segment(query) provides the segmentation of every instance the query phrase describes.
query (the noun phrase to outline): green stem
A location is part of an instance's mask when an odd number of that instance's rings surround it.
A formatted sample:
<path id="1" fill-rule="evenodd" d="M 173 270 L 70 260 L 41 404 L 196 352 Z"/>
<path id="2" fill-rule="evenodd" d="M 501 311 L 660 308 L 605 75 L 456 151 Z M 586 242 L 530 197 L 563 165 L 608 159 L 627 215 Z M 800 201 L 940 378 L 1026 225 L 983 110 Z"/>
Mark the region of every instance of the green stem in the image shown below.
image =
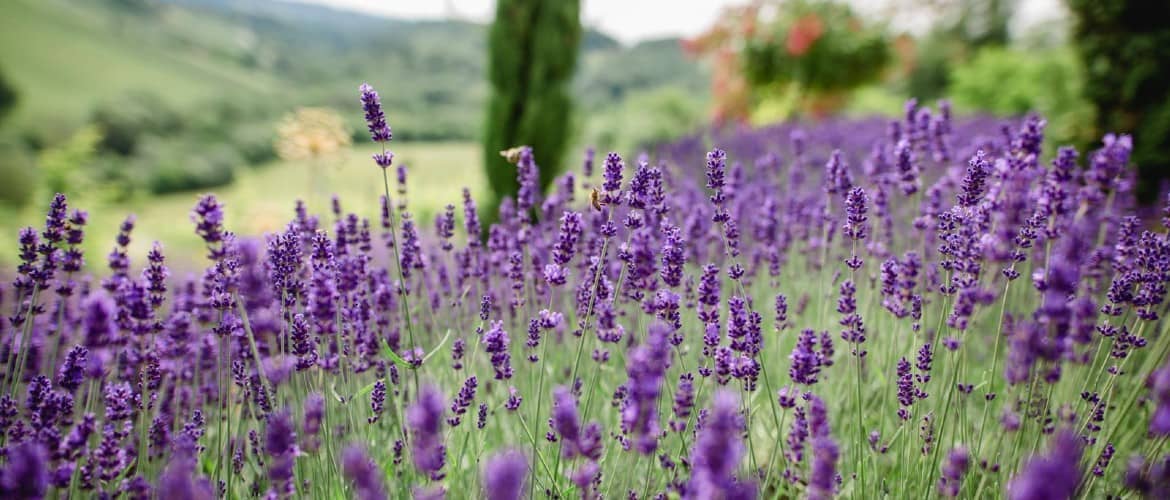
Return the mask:
<path id="1" fill-rule="evenodd" d="M 409 287 L 402 270 L 396 235 L 397 228 L 395 218 L 395 211 L 390 194 L 387 169 L 382 167 L 387 211 L 389 216 L 391 244 L 395 267 L 399 278 L 401 294 L 401 309 L 411 345 L 411 355 L 414 356 L 417 346 L 413 328 L 409 303 Z M 413 394 L 417 397 L 420 385 L 418 369 L 412 365 L 411 369 L 414 386 Z M 385 152 L 385 147 L 383 143 L 383 155 Z"/>

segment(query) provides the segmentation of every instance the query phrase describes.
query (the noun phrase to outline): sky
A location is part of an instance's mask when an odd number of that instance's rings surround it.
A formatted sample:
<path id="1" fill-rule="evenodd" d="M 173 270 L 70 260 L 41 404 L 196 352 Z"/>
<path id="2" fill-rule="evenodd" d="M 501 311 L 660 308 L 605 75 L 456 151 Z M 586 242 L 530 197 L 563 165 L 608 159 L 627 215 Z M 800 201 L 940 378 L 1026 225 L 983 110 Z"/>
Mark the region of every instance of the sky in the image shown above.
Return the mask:
<path id="1" fill-rule="evenodd" d="M 706 30 L 725 6 L 746 4 L 748 0 L 583 0 L 583 24 L 600 30 L 627 44 L 655 38 L 693 36 Z M 304 2 L 327 5 L 332 7 L 394 17 L 420 19 L 459 18 L 480 22 L 489 22 L 494 12 L 495 0 L 297 0 Z M 1060 0 L 1021 0 L 1013 24 L 1017 26 L 1046 21 L 1062 12 Z M 878 14 L 885 10 L 889 14 L 891 6 L 912 3 L 906 0 L 852 0 L 853 6 L 863 13 Z M 904 14 L 894 19 L 910 31 L 921 31 L 930 24 L 922 15 L 906 15 L 905 9 L 898 8 L 893 11 Z"/>
<path id="2" fill-rule="evenodd" d="M 704 31 L 725 5 L 744 4 L 743 0 L 583 0 L 583 24 L 596 28 L 625 43 L 635 43 L 642 40 L 672 36 L 693 35 Z M 489 21 L 494 14 L 494 0 L 299 0 L 303 2 L 322 4 L 340 8 L 404 18 L 429 19 L 454 17 L 483 22 Z"/>

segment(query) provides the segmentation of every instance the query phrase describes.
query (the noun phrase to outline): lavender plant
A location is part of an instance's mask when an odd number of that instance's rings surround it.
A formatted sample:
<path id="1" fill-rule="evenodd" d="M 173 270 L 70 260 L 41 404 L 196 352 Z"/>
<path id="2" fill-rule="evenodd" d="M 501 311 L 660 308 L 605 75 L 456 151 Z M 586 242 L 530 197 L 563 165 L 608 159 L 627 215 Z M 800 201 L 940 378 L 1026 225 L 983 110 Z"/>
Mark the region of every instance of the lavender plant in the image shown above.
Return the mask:
<path id="1" fill-rule="evenodd" d="M 1129 137 L 1109 135 L 1094 152 L 1060 148 L 1050 161 L 1042 155 L 1044 120 L 953 119 L 945 102 L 935 112 L 911 102 L 897 121 L 836 121 L 706 133 L 681 139 L 633 162 L 610 152 L 593 180 L 593 153 L 587 153 L 580 178 L 569 172 L 543 194 L 531 149 L 515 152 L 519 195 L 502 203 L 497 223 L 483 231 L 470 191 L 462 191 L 462 221 L 453 204 L 437 217 L 432 233 L 412 218 L 402 190 L 390 191 L 391 132 L 376 92 L 364 84 L 359 95 L 384 178 L 381 214 L 345 213 L 339 199 L 319 217 L 299 202 L 285 230 L 257 237 L 232 234 L 224 206 L 208 194 L 192 210 L 194 230 L 208 248 L 203 272 L 182 274 L 157 242 L 137 269 L 129 257 L 135 219 L 128 217 L 103 266 L 80 253 L 87 217 L 60 194 L 51 201 L 44 227 L 20 231 L 20 262 L 0 300 L 7 313 L 0 339 L 0 498 L 84 497 L 275 498 L 668 498 L 1165 497 L 1170 490 L 1170 339 L 1163 319 L 1170 271 L 1170 205 L 1158 216 L 1134 205 Z"/>

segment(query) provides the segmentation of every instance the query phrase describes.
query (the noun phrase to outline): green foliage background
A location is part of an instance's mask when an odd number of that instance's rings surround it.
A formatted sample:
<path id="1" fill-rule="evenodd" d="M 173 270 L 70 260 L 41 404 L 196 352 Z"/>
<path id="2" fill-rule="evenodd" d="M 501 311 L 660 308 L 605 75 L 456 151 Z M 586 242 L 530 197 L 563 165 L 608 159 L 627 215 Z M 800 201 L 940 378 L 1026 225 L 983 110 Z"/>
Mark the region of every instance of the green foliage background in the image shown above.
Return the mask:
<path id="1" fill-rule="evenodd" d="M 960 112 L 981 112 L 1004 116 L 1022 116 L 1033 111 L 1042 115 L 1048 120 L 1048 136 L 1052 142 L 1059 144 L 1080 143 L 1092 136 L 1093 108 L 1083 96 L 1084 79 L 1079 62 L 1071 50 L 1024 51 L 998 47 L 990 47 L 981 50 L 966 64 L 956 66 L 950 76 L 949 96 Z"/>
<path id="2" fill-rule="evenodd" d="M 1170 53 L 1170 2 L 1138 0 L 1113 0 L 1106 2 L 1087 0 L 1066 0 L 1076 19 L 1073 39 L 1086 73 L 1085 95 L 1094 107 L 1096 114 L 1095 126 L 1098 133 L 1112 131 L 1132 133 L 1134 137 L 1133 161 L 1138 167 L 1142 180 L 1138 192 L 1148 201 L 1160 190 L 1159 183 L 1170 177 Z"/>

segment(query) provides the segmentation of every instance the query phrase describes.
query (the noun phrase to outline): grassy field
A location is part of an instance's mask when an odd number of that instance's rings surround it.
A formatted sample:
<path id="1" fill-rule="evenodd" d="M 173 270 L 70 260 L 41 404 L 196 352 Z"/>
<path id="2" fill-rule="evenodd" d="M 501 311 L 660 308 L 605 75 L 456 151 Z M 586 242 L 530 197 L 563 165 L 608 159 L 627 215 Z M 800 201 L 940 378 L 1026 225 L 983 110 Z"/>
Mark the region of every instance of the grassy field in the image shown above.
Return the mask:
<path id="1" fill-rule="evenodd" d="M 234 184 L 213 191 L 226 206 L 228 228 L 242 235 L 254 236 L 281 229 L 292 218 L 295 200 L 304 198 L 315 213 L 328 213 L 332 193 L 339 194 L 344 209 L 377 220 L 377 198 L 383 191 L 381 173 L 369 158 L 374 148 L 364 146 L 351 149 L 336 159 L 318 164 L 291 162 L 277 162 L 254 169 L 241 169 Z M 86 233 L 86 253 L 92 270 L 100 270 L 105 262 L 95 262 L 107 253 L 112 244 L 120 222 L 129 214 L 136 214 L 138 222 L 132 238 L 131 257 L 140 264 L 153 241 L 164 241 L 168 258 L 179 267 L 201 262 L 201 243 L 193 232 L 189 214 L 200 193 L 187 193 L 157 197 L 144 197 L 125 204 L 79 207 L 89 210 L 91 217 Z M 408 165 L 408 205 L 420 224 L 429 230 L 435 214 L 449 203 L 460 206 L 462 187 L 470 187 L 478 200 L 485 185 L 478 145 L 473 143 L 405 143 L 394 145 L 395 163 Z M 0 268 L 8 269 L 15 265 L 17 231 L 25 225 L 42 226 L 47 199 L 34 204 L 18 213 L 0 213 Z M 391 190 L 395 189 L 391 172 Z"/>

